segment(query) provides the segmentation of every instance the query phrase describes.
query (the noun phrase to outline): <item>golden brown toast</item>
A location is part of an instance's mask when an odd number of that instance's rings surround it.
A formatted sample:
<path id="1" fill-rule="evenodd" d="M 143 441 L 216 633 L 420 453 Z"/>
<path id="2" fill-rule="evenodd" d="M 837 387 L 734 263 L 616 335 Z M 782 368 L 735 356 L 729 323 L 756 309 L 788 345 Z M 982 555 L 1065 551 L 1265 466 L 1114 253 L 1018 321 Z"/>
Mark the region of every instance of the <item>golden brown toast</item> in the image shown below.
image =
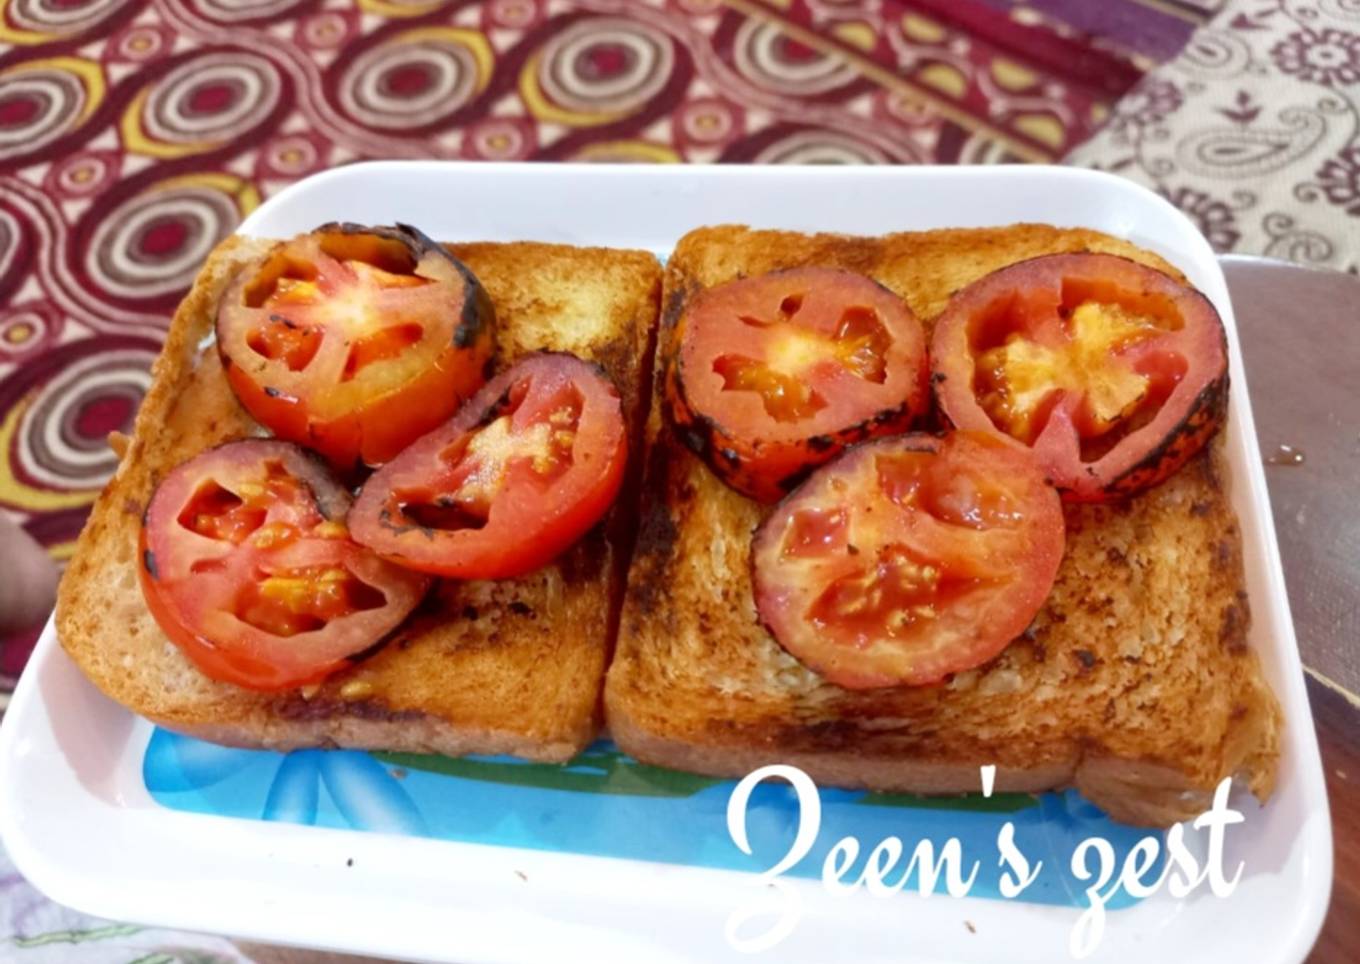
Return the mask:
<path id="1" fill-rule="evenodd" d="M 1028 792 L 1073 785 L 1118 820 L 1163 825 L 1207 809 L 1214 787 L 1224 776 L 1238 776 L 1263 800 L 1273 789 L 1281 714 L 1246 640 L 1249 619 L 1237 522 L 1228 499 L 1221 437 L 1164 484 L 1124 504 L 1067 507 L 1068 547 L 1054 589 L 1029 631 L 992 662 L 935 687 L 850 691 L 824 681 L 782 650 L 757 622 L 749 570 L 750 535 L 767 511 L 723 485 L 671 432 L 653 401 L 637 543 L 632 561 L 617 647 L 606 685 L 606 721 L 619 747 L 647 763 L 734 777 L 766 763 L 795 763 L 821 783 L 890 791 L 957 793 L 979 789 L 979 765 L 997 764 L 997 788 Z M 665 365 L 670 329 L 694 292 L 737 278 L 802 265 L 838 266 L 867 274 L 904 298 L 929 329 L 953 292 L 1001 266 L 1042 254 L 1086 250 L 1125 255 L 1179 276 L 1172 266 L 1128 243 L 1090 231 L 1017 224 L 1006 228 L 905 233 L 870 239 L 716 227 L 696 230 L 681 240 L 667 266 L 656 364 Z"/>
<path id="2" fill-rule="evenodd" d="M 106 694 L 162 726 L 222 743 L 277 748 L 336 746 L 443 753 L 504 752 L 545 761 L 567 760 L 597 734 L 600 690 L 617 618 L 635 479 L 606 519 L 558 561 L 525 578 L 495 582 L 441 583 L 396 637 L 374 655 L 306 693 L 261 694 L 211 680 L 197 671 L 159 629 L 144 605 L 135 570 L 140 517 L 157 480 L 174 466 L 224 440 L 263 433 L 238 404 L 223 376 L 215 349 L 200 347 L 211 330 L 218 297 L 235 269 L 269 242 L 230 238 L 214 252 L 176 314 L 121 466 L 97 502 L 60 588 L 56 619 L 60 642 L 82 669 Z M 524 243 L 451 245 L 451 250 L 479 277 L 496 307 L 499 368 L 536 349 L 564 350 L 601 365 L 618 386 L 636 450 L 645 416 L 661 270 L 648 253 Z"/>

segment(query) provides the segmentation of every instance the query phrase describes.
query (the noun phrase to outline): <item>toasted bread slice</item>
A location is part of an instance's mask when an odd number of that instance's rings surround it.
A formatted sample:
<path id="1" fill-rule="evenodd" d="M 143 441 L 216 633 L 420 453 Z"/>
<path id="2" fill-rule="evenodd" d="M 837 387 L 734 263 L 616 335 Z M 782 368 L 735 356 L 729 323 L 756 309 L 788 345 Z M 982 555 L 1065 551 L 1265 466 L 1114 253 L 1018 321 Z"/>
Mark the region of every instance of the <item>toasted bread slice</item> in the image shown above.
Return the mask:
<path id="1" fill-rule="evenodd" d="M 599 697 L 621 599 L 626 536 L 631 532 L 633 482 L 605 520 L 555 563 L 519 580 L 440 584 L 402 630 L 381 650 L 312 691 L 268 695 L 213 681 L 197 671 L 159 629 L 144 605 L 135 568 L 140 517 L 158 478 L 186 459 L 222 441 L 263 433 L 232 396 L 213 347 L 204 348 L 219 295 L 233 272 L 267 242 L 230 238 L 213 254 L 174 318 L 125 457 L 95 506 L 60 588 L 56 619 L 60 642 L 83 670 L 107 695 L 160 725 L 221 743 L 254 747 L 336 746 L 440 753 L 505 752 L 544 761 L 567 760 L 597 734 Z M 481 279 L 497 310 L 499 367 L 540 348 L 568 351 L 602 366 L 618 386 L 637 452 L 645 413 L 662 269 L 648 253 L 524 243 L 449 246 Z"/>
<path id="2" fill-rule="evenodd" d="M 670 431 L 653 402 L 640 523 L 616 652 L 606 686 L 606 720 L 618 745 L 644 762 L 717 775 L 741 775 L 770 762 L 794 763 L 825 784 L 889 791 L 960 793 L 979 788 L 979 765 L 997 764 L 997 788 L 1029 792 L 1073 785 L 1119 820 L 1160 826 L 1202 811 L 1222 777 L 1238 776 L 1263 800 L 1273 789 L 1281 714 L 1246 640 L 1248 620 L 1238 525 L 1228 499 L 1220 439 L 1164 484 L 1125 504 L 1067 507 L 1068 547 L 1052 595 L 1028 632 L 991 663 L 934 687 L 850 691 L 826 682 L 790 656 L 757 624 L 749 572 L 749 536 L 765 514 L 761 507 L 725 487 Z M 1045 253 L 1088 250 L 1124 255 L 1177 275 L 1173 267 L 1128 243 L 1090 231 L 1019 225 L 1005 228 L 897 234 L 876 239 L 754 231 L 733 226 L 697 230 L 682 239 L 667 265 L 657 359 L 664 365 L 670 328 L 694 292 L 742 276 L 809 264 L 841 267 L 865 273 L 904 297 L 929 328 L 953 291 L 1002 266 Z"/>

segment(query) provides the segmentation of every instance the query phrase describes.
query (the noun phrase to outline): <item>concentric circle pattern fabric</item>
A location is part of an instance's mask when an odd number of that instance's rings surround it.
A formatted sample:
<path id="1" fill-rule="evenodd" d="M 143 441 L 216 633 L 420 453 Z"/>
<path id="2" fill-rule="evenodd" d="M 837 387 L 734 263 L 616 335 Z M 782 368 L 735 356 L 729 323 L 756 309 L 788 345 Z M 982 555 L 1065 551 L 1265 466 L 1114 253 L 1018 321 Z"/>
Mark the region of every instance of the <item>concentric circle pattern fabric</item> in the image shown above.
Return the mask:
<path id="1" fill-rule="evenodd" d="M 1098 126 L 1114 102 L 1190 23 L 1175 18 L 1132 32 L 1061 19 L 1061 5 L 891 0 L 652 0 L 643 3 L 602 0 L 0 0 L 0 511 L 16 514 L 59 560 L 67 557 L 95 494 L 116 465 L 106 435 L 129 428 L 170 314 L 209 250 L 263 199 L 310 173 L 365 158 L 804 163 L 985 162 L 1056 159 Z M 23 656 L 11 646 L 0 651 L 0 690 L 13 680 Z M 1111 11 L 1152 8 L 1122 0 Z"/>

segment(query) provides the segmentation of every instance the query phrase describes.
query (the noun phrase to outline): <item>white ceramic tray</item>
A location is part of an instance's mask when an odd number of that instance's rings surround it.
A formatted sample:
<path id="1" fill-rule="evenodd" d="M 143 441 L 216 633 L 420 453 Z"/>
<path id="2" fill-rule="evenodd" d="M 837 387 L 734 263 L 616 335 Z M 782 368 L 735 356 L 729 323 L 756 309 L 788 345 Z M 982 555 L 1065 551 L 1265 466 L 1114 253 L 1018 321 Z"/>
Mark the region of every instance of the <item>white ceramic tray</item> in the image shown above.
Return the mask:
<path id="1" fill-rule="evenodd" d="M 411 958 L 466 961 L 742 959 L 724 937 L 729 914 L 764 894 L 792 894 L 805 911 L 793 934 L 765 957 L 778 960 L 1063 961 L 1078 908 L 975 898 L 831 896 L 814 880 L 794 880 L 772 891 L 747 872 L 229 818 L 165 808 L 146 790 L 142 766 L 152 728 L 101 696 L 62 654 L 49 625 L 0 729 L 0 835 L 21 872 L 53 899 L 100 916 L 277 942 Z M 374 223 L 408 222 L 443 240 L 534 240 L 644 248 L 664 256 L 677 237 L 698 224 L 743 222 L 758 226 L 860 233 L 1033 221 L 1100 229 L 1156 251 L 1180 267 L 1219 307 L 1228 329 L 1233 375 L 1229 437 L 1234 503 L 1242 522 L 1253 623 L 1251 640 L 1284 707 L 1287 726 L 1276 795 L 1266 808 L 1234 796 L 1247 821 L 1229 832 L 1226 866 L 1246 866 L 1236 893 L 1222 900 L 1203 889 L 1181 900 L 1163 891 L 1110 916 L 1097 961 L 1302 962 L 1320 928 L 1331 887 L 1332 847 L 1323 778 L 1285 591 L 1226 284 L 1206 242 L 1174 207 L 1139 186 L 1099 173 L 1057 168 L 630 168 L 420 162 L 357 164 L 310 178 L 265 203 L 242 226 L 243 233 L 283 237 L 335 219 Z"/>

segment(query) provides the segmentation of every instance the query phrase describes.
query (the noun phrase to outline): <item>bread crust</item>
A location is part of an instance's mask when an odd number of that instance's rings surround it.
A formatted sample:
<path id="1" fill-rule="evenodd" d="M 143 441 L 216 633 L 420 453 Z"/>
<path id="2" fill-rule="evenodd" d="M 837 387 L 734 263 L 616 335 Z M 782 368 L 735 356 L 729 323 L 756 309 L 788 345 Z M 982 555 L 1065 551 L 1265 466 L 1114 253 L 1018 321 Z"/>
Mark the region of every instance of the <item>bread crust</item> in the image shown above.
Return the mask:
<path id="1" fill-rule="evenodd" d="M 263 433 L 235 401 L 209 338 L 219 296 L 236 270 L 270 242 L 231 237 L 214 251 L 175 315 L 120 467 L 95 504 L 59 590 L 56 620 L 60 643 L 90 679 L 109 696 L 165 728 L 230 745 L 279 749 L 336 746 L 450 754 L 509 753 L 540 761 L 566 761 L 598 734 L 600 691 L 622 593 L 623 565 L 632 533 L 636 480 L 631 480 L 607 518 L 554 563 L 522 579 L 438 584 L 416 614 L 380 650 L 312 690 L 265 695 L 203 677 L 166 638 L 147 611 L 138 585 L 136 550 L 141 515 L 158 479 L 175 466 L 214 444 Z M 525 244 L 451 244 L 450 249 L 479 277 L 497 307 L 499 369 L 534 350 L 563 349 L 600 365 L 618 386 L 635 451 L 645 415 L 660 281 L 660 264 L 646 252 Z"/>
<path id="2" fill-rule="evenodd" d="M 1036 790 L 1075 786 L 1115 818 L 1134 824 L 1164 825 L 1205 810 L 1220 779 L 1234 776 L 1264 801 L 1274 786 L 1282 718 L 1247 640 L 1249 621 L 1239 527 L 1229 500 L 1221 436 L 1163 485 L 1125 503 L 1066 507 L 1067 549 L 1053 592 L 1030 629 L 995 660 L 936 687 L 849 691 L 826 682 L 783 651 L 758 623 L 750 589 L 749 536 L 768 511 L 723 486 L 672 434 L 654 401 L 648 427 L 647 471 L 617 650 L 605 687 L 606 720 L 619 746 L 645 763 L 736 776 L 769 762 L 795 763 L 823 784 L 920 793 L 961 793 L 979 789 L 978 766 L 997 764 L 999 789 Z M 867 238 L 752 230 L 737 226 L 702 228 L 683 237 L 666 267 L 657 371 L 675 349 L 669 337 L 675 320 L 696 291 L 737 278 L 806 264 L 861 271 L 905 298 L 929 330 L 953 291 L 1006 264 L 1049 253 L 1090 250 L 1124 255 L 1180 277 L 1173 265 L 1126 242 L 1092 231 L 1017 224 L 1006 228 L 932 231 Z"/>

